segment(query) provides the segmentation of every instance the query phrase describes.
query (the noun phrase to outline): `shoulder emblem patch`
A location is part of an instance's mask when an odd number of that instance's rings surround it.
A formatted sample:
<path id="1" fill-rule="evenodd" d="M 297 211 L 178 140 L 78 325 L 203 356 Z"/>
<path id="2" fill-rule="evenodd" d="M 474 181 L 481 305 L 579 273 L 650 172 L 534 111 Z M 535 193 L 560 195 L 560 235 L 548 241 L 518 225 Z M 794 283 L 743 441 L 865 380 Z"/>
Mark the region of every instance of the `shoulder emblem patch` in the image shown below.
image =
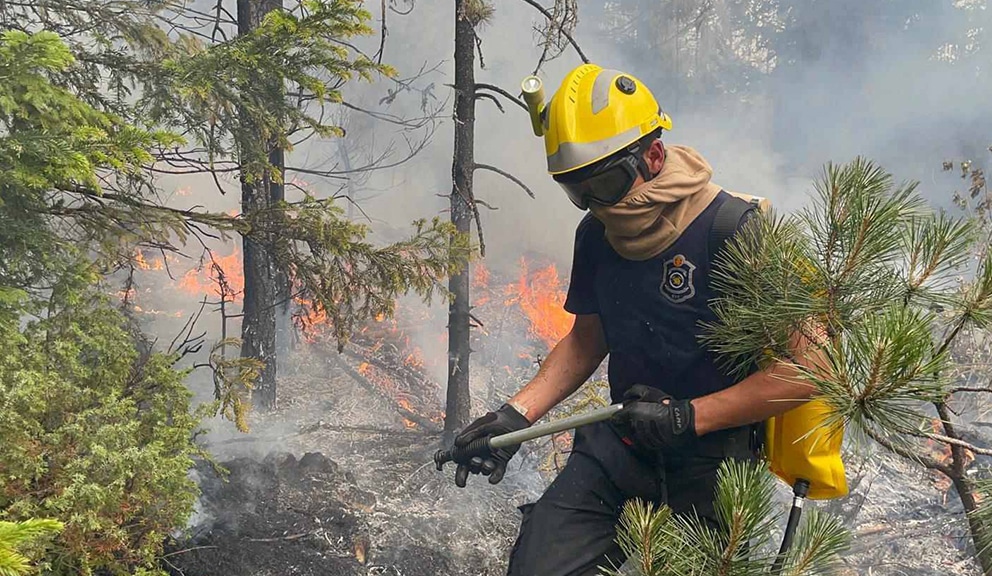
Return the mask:
<path id="1" fill-rule="evenodd" d="M 697 268 L 682 255 L 678 254 L 664 263 L 663 280 L 659 289 L 667 299 L 674 303 L 681 303 L 695 296 L 695 289 L 693 281 L 693 271 Z"/>

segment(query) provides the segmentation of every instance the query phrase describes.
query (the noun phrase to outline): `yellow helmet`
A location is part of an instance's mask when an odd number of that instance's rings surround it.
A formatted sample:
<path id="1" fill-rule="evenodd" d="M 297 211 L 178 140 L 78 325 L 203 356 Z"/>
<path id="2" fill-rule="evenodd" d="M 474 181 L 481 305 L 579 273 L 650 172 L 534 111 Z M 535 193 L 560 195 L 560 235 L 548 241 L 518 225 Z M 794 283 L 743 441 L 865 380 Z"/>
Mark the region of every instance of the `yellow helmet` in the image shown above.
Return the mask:
<path id="1" fill-rule="evenodd" d="M 607 69 L 591 64 L 584 64 L 571 71 L 565 78 L 547 106 L 541 112 L 549 174 L 556 175 L 586 167 L 623 149 L 659 129 L 670 130 L 672 126 L 671 118 L 661 110 L 650 90 L 636 78 L 623 72 Z"/>

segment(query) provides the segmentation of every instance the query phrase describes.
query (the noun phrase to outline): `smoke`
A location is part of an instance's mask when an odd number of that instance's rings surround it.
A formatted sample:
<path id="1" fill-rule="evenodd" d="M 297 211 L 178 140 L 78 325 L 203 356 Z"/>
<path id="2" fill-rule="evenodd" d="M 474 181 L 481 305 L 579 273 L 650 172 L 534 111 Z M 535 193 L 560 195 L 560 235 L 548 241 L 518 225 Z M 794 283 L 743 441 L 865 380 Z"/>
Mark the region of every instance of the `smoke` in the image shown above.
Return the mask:
<path id="1" fill-rule="evenodd" d="M 662 3 L 634 0 L 630 2 L 582 2 L 575 38 L 593 62 L 632 73 L 647 83 L 676 124 L 664 141 L 696 147 L 714 166 L 716 182 L 728 189 L 769 197 L 780 210 L 793 211 L 807 203 L 812 182 L 826 161 L 845 162 L 860 154 L 875 158 L 899 179 L 921 180 L 922 190 L 937 206 L 949 206 L 953 188 L 961 186 L 955 175 L 940 173 L 943 159 L 987 159 L 985 147 L 992 142 L 992 118 L 985 103 L 992 89 L 985 48 L 991 17 L 985 0 L 865 3 L 855 0 L 825 3 L 770 0 L 759 3 L 772 11 L 758 16 L 733 2 L 719 2 L 692 42 L 682 45 L 671 36 L 673 5 L 682 5 L 681 19 L 690 20 L 692 2 Z M 389 168 L 335 180 L 290 172 L 288 180 L 321 196 L 350 192 L 359 201 L 351 216 L 372 224 L 372 241 L 386 242 L 403 237 L 412 218 L 445 216 L 451 187 L 453 2 L 421 2 L 405 17 L 387 8 L 384 60 L 404 79 L 426 70 L 409 88 L 387 79 L 345 85 L 346 101 L 399 118 L 418 118 L 444 105 L 430 144 L 407 162 Z M 546 173 L 543 143 L 532 134 L 527 115 L 517 105 L 504 101 L 502 113 L 487 99 L 477 104 L 475 159 L 518 176 L 536 196 L 533 200 L 517 184 L 489 171 L 476 172 L 475 195 L 493 209 L 479 208 L 487 249 L 485 265 L 503 280 L 515 278 L 521 255 L 540 254 L 567 274 L 571 262 L 574 227 L 584 214 L 573 207 Z M 312 140 L 289 153 L 288 165 L 312 168 L 360 166 L 390 149 L 385 165 L 398 160 L 431 131 L 432 122 L 412 130 L 342 107 L 333 119 L 348 130 L 344 139 Z M 480 28 L 482 67 L 476 79 L 518 93 L 520 79 L 532 72 L 541 54 L 536 29 L 543 17 L 524 2 L 498 2 L 494 17 Z M 164 178 L 160 184 L 167 195 L 180 188 L 193 193 L 171 196 L 170 205 L 224 211 L 239 210 L 239 184 L 233 175 L 222 178 L 227 195 L 217 194 L 209 177 Z M 445 380 L 445 306 L 435 305 L 414 339 L 439 383 Z M 540 70 L 550 97 L 563 75 L 580 61 L 571 47 Z M 372 2 L 374 36 L 357 40 L 369 55 L 378 50 L 382 15 Z M 150 332 L 172 335 L 182 323 L 150 318 Z M 508 351 L 522 346 L 527 335 L 505 332 L 500 335 Z M 741 46 L 759 46 L 752 53 L 768 57 L 760 66 L 745 60 Z M 202 321 L 211 342 L 219 336 L 218 324 L 207 313 Z M 221 256 L 229 254 L 239 242 L 208 242 Z M 737 40 L 732 27 L 743 20 L 751 24 L 748 37 Z M 186 251 L 194 257 L 173 273 L 180 276 L 196 263 L 196 245 Z M 164 279 L 159 275 L 138 280 L 149 291 Z M 194 386 L 206 400 L 213 386 L 205 379 Z M 764 30 L 753 23 L 760 16 L 770 23 Z M 231 322 L 228 334 L 239 334 L 238 321 Z M 189 308 L 189 295 L 173 305 Z M 300 191 L 288 188 L 289 198 L 299 197 Z"/>
<path id="2" fill-rule="evenodd" d="M 898 179 L 922 180 L 922 190 L 937 206 L 949 206 L 956 179 L 939 173 L 944 159 L 976 158 L 992 140 L 992 119 L 985 106 L 990 80 L 976 49 L 989 18 L 984 2 L 804 2 L 799 9 L 782 0 L 760 3 L 771 10 L 758 14 L 732 2 L 719 2 L 694 40 L 680 45 L 671 35 L 673 6 L 680 4 L 682 22 L 691 19 L 690 2 L 582 2 L 575 38 L 594 63 L 632 73 L 645 81 L 674 120 L 674 129 L 663 137 L 666 143 L 694 146 L 713 164 L 715 181 L 729 190 L 769 197 L 780 211 L 791 212 L 805 205 L 824 162 L 848 162 L 859 154 L 875 158 Z M 543 142 L 532 134 L 527 115 L 518 106 L 504 101 L 502 113 L 488 100 L 477 101 L 474 159 L 514 174 L 534 192 L 535 200 L 508 179 L 488 171 L 475 172 L 475 196 L 493 208 L 479 207 L 487 250 L 485 264 L 497 277 L 513 278 L 523 254 L 539 254 L 552 260 L 565 275 L 570 268 L 575 225 L 582 217 L 546 173 Z M 446 214 L 451 185 L 454 2 L 419 2 L 407 17 L 387 9 L 384 60 L 405 77 L 439 66 L 415 84 L 449 105 L 429 146 L 411 160 L 396 167 L 372 173 L 358 188 L 363 215 L 377 226 L 380 240 L 400 232 L 412 218 Z M 541 54 L 536 29 L 543 17 L 524 2 L 497 2 L 495 16 L 480 28 L 482 68 L 477 67 L 476 81 L 495 85 L 517 95 L 521 79 L 532 72 Z M 435 306 L 414 342 L 421 347 L 439 382 L 444 382 L 446 343 L 436 337 L 446 330 L 446 306 Z M 384 79 L 371 84 L 350 83 L 344 99 L 372 107 L 398 88 Z M 566 72 L 581 62 L 569 47 L 561 55 L 540 70 L 549 98 Z M 404 133 L 394 126 L 366 121 L 367 132 L 351 131 L 345 139 L 403 142 Z M 389 103 L 388 112 L 401 117 L 420 117 L 422 100 L 415 92 L 403 92 Z M 527 335 L 502 333 L 506 348 L 520 348 Z M 364 39 L 360 46 L 370 55 L 379 48 L 379 36 Z M 738 40 L 732 27 L 744 21 L 751 36 Z M 378 36 L 382 15 L 370 4 Z M 765 29 L 754 24 L 759 17 L 769 21 Z M 325 148 L 305 154 L 333 155 Z M 482 367 L 477 353 L 474 371 Z"/>
<path id="3" fill-rule="evenodd" d="M 722 45 L 720 35 L 729 35 L 735 2 L 715 11 L 695 47 L 683 48 L 681 68 L 666 59 L 672 47 L 659 39 L 666 23 L 648 15 L 665 11 L 654 2 L 582 2 L 575 38 L 594 62 L 635 74 L 650 86 L 676 123 L 665 142 L 695 146 L 715 168 L 715 181 L 732 190 L 767 196 L 781 209 L 791 211 L 805 203 L 812 182 L 826 161 L 846 162 L 858 155 L 872 156 L 899 179 L 921 180 L 924 192 L 939 205 L 949 205 L 953 179 L 937 177 L 943 159 L 979 158 L 992 139 L 992 118 L 986 106 L 992 83 L 981 43 L 990 19 L 985 1 L 864 3 L 858 2 L 805 3 L 792 11 L 785 0 L 765 3 L 779 12 L 768 20 L 789 28 L 772 30 L 755 40 L 780 51 L 768 65 L 752 66 L 709 46 Z M 567 268 L 571 258 L 572 229 L 583 214 L 572 207 L 544 171 L 543 143 L 531 134 L 526 114 L 510 103 L 503 114 L 484 99 L 477 106 L 475 160 L 511 171 L 536 193 L 536 201 L 503 177 L 483 171 L 476 174 L 476 195 L 499 210 L 481 210 L 490 266 L 497 270 L 514 266 L 520 254 L 532 249 L 548 255 Z M 428 149 L 408 164 L 372 177 L 369 184 L 384 188 L 398 181 L 402 186 L 363 205 L 372 218 L 398 224 L 412 214 L 432 214 L 445 210 L 446 199 L 436 197 L 450 192 L 451 120 L 447 118 Z M 450 94 L 452 58 L 454 13 L 451 3 L 419 3 L 409 16 L 387 13 L 388 34 L 384 59 L 404 74 L 444 60 L 435 94 Z M 480 30 L 485 67 L 476 78 L 518 93 L 520 79 L 533 70 L 540 54 L 534 29 L 542 17 L 524 2 L 500 2 L 491 21 Z M 570 48 L 541 71 L 550 95 L 566 71 L 580 62 Z M 634 38 L 618 39 L 606 30 L 607 18 L 621 7 L 638 19 Z M 729 89 L 700 92 L 692 78 L 707 77 Z M 383 89 L 383 85 L 359 88 L 364 97 Z M 713 69 L 728 70 L 728 77 L 714 75 Z"/>
<path id="4" fill-rule="evenodd" d="M 732 33 L 726 19 L 738 3 L 724 2 L 693 57 L 671 62 L 672 40 L 656 41 L 668 24 L 660 17 L 638 19 L 624 41 L 609 33 L 607 15 L 623 9 L 644 16 L 659 1 L 604 2 L 582 1 L 575 38 L 595 64 L 631 72 L 647 83 L 676 124 L 664 142 L 694 146 L 713 164 L 716 182 L 730 190 L 769 197 L 781 211 L 794 211 L 807 203 L 812 182 L 826 161 L 845 162 L 860 154 L 874 158 L 899 179 L 922 180 L 922 190 L 937 206 L 948 206 L 957 180 L 940 172 L 943 159 L 987 159 L 985 147 L 992 143 L 992 118 L 986 103 L 992 88 L 983 40 L 988 38 L 989 14 L 985 1 L 934 2 L 838 0 L 808 3 L 806 16 L 786 9 L 787 0 L 776 3 L 788 30 L 769 30 L 765 39 L 784 49 L 776 61 L 761 68 L 737 61 L 720 46 L 733 46 L 720 36 Z M 351 214 L 372 224 L 372 241 L 387 242 L 403 236 L 411 219 L 446 214 L 451 185 L 453 48 L 454 2 L 418 2 L 409 16 L 386 12 L 388 31 L 383 58 L 403 78 L 428 70 L 409 90 L 390 80 L 348 83 L 343 92 L 346 101 L 399 118 L 415 118 L 448 100 L 430 144 L 408 162 L 341 181 L 290 173 L 289 179 L 322 197 L 349 190 L 361 204 Z M 574 229 L 584 213 L 574 208 L 546 173 L 543 141 L 533 136 L 527 114 L 508 101 L 501 113 L 489 100 L 478 101 L 474 158 L 518 176 L 536 196 L 533 200 L 516 184 L 492 172 L 476 172 L 475 195 L 494 209 L 480 208 L 487 249 L 485 264 L 503 282 L 515 278 L 521 256 L 535 253 L 557 263 L 563 274 L 570 269 Z M 535 29 L 542 17 L 523 1 L 503 0 L 480 32 L 485 69 L 477 69 L 476 81 L 494 84 L 516 95 L 521 79 L 532 72 L 541 54 Z M 415 148 L 426 128 L 410 130 L 351 110 L 341 110 L 339 123 L 348 130 L 344 140 L 317 140 L 300 146 L 288 156 L 289 165 L 310 167 L 359 165 L 392 147 L 387 163 L 403 158 L 409 140 Z M 477 480 L 466 491 L 444 491 L 462 527 L 506 519 L 508 493 L 537 494 L 540 481 L 531 461 L 517 457 L 500 492 Z M 487 386 L 497 377 L 502 387 L 516 384 L 491 370 L 515 358 L 529 340 L 523 330 L 497 329 L 499 319 L 480 314 L 486 328 L 475 332 L 481 341 L 473 365 L 473 414 L 490 407 Z M 229 424 L 218 419 L 209 422 L 211 443 L 224 453 L 260 455 L 280 447 L 303 423 L 290 420 L 265 425 L 266 436 L 245 444 Z M 447 307 L 436 302 L 412 337 L 433 377 L 443 386 L 447 367 L 445 333 Z M 190 197 L 175 198 L 176 206 L 202 205 L 214 210 L 238 209 L 238 182 L 227 180 L 228 195 L 218 195 L 210 178 L 174 183 L 197 191 Z M 580 62 L 570 48 L 540 71 L 550 98 L 565 73 Z M 332 439 L 320 448 L 361 468 L 363 456 L 351 441 Z M 213 386 L 201 371 L 195 386 L 206 400 Z M 377 52 L 378 36 L 357 41 L 368 54 Z M 369 3 L 377 33 L 381 30 L 379 3 Z M 205 317 L 210 324 L 208 342 L 217 338 L 216 320 Z M 422 481 L 417 469 L 409 472 L 410 484 Z M 416 308 L 416 299 L 408 298 L 400 306 Z M 338 420 L 345 410 L 327 409 Z M 236 322 L 229 327 L 229 334 L 240 334 Z M 381 408 L 361 406 L 368 415 Z M 479 511 L 478 500 L 492 504 Z"/>

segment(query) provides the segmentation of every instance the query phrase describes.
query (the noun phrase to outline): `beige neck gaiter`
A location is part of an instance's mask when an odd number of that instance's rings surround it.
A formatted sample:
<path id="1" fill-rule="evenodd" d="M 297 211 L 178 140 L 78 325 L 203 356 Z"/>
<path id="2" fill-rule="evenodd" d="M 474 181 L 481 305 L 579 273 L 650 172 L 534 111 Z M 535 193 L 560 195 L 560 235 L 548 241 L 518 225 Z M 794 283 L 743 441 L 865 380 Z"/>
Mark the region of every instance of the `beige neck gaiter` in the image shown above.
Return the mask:
<path id="1" fill-rule="evenodd" d="M 607 240 L 618 254 L 629 260 L 646 260 L 658 255 L 674 243 L 682 233 L 721 191 L 720 186 L 711 183 L 712 169 L 705 159 L 692 148 L 681 146 L 666 147 L 666 158 L 661 173 L 653 179 L 632 190 L 618 203 L 612 206 L 590 205 L 590 211 L 605 225 Z"/>

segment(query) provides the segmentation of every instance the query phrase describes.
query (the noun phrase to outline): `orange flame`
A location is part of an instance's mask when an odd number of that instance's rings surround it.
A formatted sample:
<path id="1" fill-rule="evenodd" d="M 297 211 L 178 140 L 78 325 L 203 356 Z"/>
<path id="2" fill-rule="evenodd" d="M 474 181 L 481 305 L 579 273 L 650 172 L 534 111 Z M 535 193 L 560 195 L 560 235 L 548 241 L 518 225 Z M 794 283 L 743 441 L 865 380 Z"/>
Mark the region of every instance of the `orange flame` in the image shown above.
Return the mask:
<path id="1" fill-rule="evenodd" d="M 295 298 L 296 303 L 303 309 L 304 313 L 294 317 L 294 319 L 305 341 L 312 344 L 318 341 L 320 335 L 325 331 L 320 329 L 329 323 L 329 318 L 326 309 L 310 300 L 299 298 Z"/>
<path id="2" fill-rule="evenodd" d="M 221 295 L 221 290 L 219 284 L 221 273 L 228 287 L 228 295 L 232 301 L 242 301 L 245 284 L 240 251 L 236 247 L 230 255 L 213 259 L 212 263 L 206 266 L 188 271 L 179 282 L 179 288 L 189 293 L 199 295 Z"/>
<path id="3" fill-rule="evenodd" d="M 410 412 L 414 412 L 414 409 L 412 405 L 407 399 L 403 398 L 398 398 L 398 404 L 403 408 Z M 416 423 L 403 417 L 404 426 L 409 429 L 416 428 Z"/>
<path id="4" fill-rule="evenodd" d="M 471 284 L 473 288 L 485 289 L 489 287 L 490 279 L 490 272 L 486 266 L 480 262 L 475 264 Z"/>
<path id="5" fill-rule="evenodd" d="M 411 367 L 416 368 L 423 368 L 425 364 L 423 359 L 421 350 L 419 347 L 415 347 L 410 354 L 408 354 L 404 360 L 404 364 Z"/>
<path id="6" fill-rule="evenodd" d="M 517 295 L 519 304 L 531 323 L 529 332 L 544 342 L 550 350 L 570 331 L 575 316 L 563 310 L 566 293 L 562 287 L 556 266 L 552 264 L 529 275 L 527 261 L 522 258 L 519 283 L 510 290 Z"/>
<path id="7" fill-rule="evenodd" d="M 155 258 L 149 263 L 146 259 L 142 250 L 137 249 L 134 254 L 133 258 L 134 262 L 138 269 L 145 271 L 152 270 L 159 271 L 164 269 L 165 263 L 162 258 Z"/>

